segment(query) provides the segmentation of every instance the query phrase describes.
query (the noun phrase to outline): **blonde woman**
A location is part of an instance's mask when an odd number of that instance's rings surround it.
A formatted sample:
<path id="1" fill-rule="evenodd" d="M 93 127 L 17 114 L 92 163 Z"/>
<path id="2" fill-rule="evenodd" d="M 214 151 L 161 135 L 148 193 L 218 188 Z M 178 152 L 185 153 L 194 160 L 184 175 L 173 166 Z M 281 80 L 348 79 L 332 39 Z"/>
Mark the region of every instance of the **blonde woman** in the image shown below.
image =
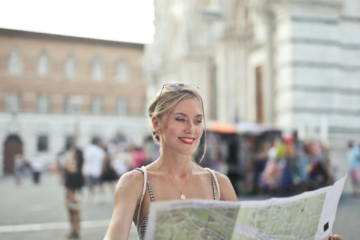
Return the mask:
<path id="1" fill-rule="evenodd" d="M 197 86 L 186 84 L 173 84 L 164 84 L 158 95 L 153 99 L 148 110 L 152 123 L 154 141 L 160 145 L 160 155 L 158 159 L 148 166 L 136 169 L 123 175 L 119 181 L 116 191 L 113 215 L 104 240 L 123 240 L 128 239 L 131 226 L 133 220 L 138 230 L 139 238 L 143 239 L 145 235 L 150 205 L 152 201 L 157 201 L 187 199 L 191 198 L 227 201 L 237 201 L 237 196 L 228 178 L 224 175 L 209 169 L 205 169 L 194 163 L 192 156 L 201 143 L 206 149 L 206 137 L 203 136 L 205 127 L 205 116 L 202 99 Z M 145 194 L 142 199 L 144 176 L 147 176 Z"/>

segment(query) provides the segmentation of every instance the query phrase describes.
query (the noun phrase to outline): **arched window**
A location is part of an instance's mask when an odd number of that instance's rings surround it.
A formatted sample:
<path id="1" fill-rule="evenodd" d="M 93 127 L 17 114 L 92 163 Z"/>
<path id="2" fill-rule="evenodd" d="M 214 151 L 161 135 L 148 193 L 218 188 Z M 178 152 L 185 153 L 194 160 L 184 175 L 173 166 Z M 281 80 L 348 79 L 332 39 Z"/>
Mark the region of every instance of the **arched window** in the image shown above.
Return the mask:
<path id="1" fill-rule="evenodd" d="M 126 59 L 122 59 L 118 61 L 116 68 L 116 77 L 117 81 L 122 82 L 128 81 L 130 73 L 129 70 L 129 65 Z"/>
<path id="2" fill-rule="evenodd" d="M 91 63 L 91 75 L 93 80 L 98 81 L 102 79 L 103 77 L 103 65 L 101 61 L 98 57 L 97 57 L 93 59 Z"/>
<path id="3" fill-rule="evenodd" d="M 46 77 L 49 76 L 50 72 L 51 65 L 49 56 L 48 55 L 46 52 L 42 52 L 38 58 L 37 65 L 37 72 L 38 76 L 42 77 Z"/>
<path id="4" fill-rule="evenodd" d="M 7 72 L 11 75 L 20 75 L 23 71 L 23 60 L 22 56 L 18 50 L 17 49 L 13 49 L 9 54 L 8 56 L 7 65 Z"/>
<path id="5" fill-rule="evenodd" d="M 73 55 L 69 55 L 65 60 L 64 67 L 64 74 L 67 79 L 73 79 L 75 77 L 76 73 L 76 61 Z"/>

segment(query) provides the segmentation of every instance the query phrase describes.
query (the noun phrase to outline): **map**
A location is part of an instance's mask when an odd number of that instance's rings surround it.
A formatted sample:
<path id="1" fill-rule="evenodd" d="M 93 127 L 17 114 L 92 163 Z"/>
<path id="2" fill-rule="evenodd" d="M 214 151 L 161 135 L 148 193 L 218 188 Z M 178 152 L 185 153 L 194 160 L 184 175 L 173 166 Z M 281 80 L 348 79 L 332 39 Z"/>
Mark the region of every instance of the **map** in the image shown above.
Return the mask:
<path id="1" fill-rule="evenodd" d="M 251 240 L 326 240 L 331 233 L 332 227 L 335 220 L 337 207 L 345 181 L 346 175 L 332 186 L 320 189 L 310 192 L 306 192 L 299 195 L 287 198 L 273 198 L 268 200 L 258 201 L 230 202 L 222 201 L 194 200 L 157 202 L 151 203 L 149 219 L 146 233 L 145 240 L 191 240 L 196 239 L 203 240 L 232 240 L 232 239 Z"/>

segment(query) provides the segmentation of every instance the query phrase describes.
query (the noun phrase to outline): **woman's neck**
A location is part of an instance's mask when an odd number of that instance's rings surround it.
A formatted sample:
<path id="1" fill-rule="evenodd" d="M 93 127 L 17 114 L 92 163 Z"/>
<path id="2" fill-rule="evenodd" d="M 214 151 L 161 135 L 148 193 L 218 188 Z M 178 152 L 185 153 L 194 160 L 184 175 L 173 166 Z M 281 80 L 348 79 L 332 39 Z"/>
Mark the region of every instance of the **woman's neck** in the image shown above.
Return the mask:
<path id="1" fill-rule="evenodd" d="M 160 155 L 160 156 L 156 161 L 160 171 L 162 171 L 174 177 L 175 178 L 186 178 L 191 172 L 193 167 L 193 163 L 190 155 L 183 155 L 173 151 L 166 151 L 164 148 L 163 150 Z"/>

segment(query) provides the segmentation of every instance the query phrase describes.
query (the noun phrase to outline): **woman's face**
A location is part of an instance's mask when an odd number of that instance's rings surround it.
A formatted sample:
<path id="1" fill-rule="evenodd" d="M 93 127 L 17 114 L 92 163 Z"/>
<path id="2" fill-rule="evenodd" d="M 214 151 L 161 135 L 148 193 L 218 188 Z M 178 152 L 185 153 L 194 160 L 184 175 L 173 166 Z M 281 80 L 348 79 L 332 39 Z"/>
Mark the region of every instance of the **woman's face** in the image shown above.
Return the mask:
<path id="1" fill-rule="evenodd" d="M 180 154 L 187 155 L 191 155 L 196 149 L 200 141 L 203 131 L 203 113 L 201 105 L 199 101 L 195 98 L 188 98 L 180 101 L 169 114 L 166 128 L 163 132 L 162 137 L 162 148 L 169 148 L 176 152 Z"/>

